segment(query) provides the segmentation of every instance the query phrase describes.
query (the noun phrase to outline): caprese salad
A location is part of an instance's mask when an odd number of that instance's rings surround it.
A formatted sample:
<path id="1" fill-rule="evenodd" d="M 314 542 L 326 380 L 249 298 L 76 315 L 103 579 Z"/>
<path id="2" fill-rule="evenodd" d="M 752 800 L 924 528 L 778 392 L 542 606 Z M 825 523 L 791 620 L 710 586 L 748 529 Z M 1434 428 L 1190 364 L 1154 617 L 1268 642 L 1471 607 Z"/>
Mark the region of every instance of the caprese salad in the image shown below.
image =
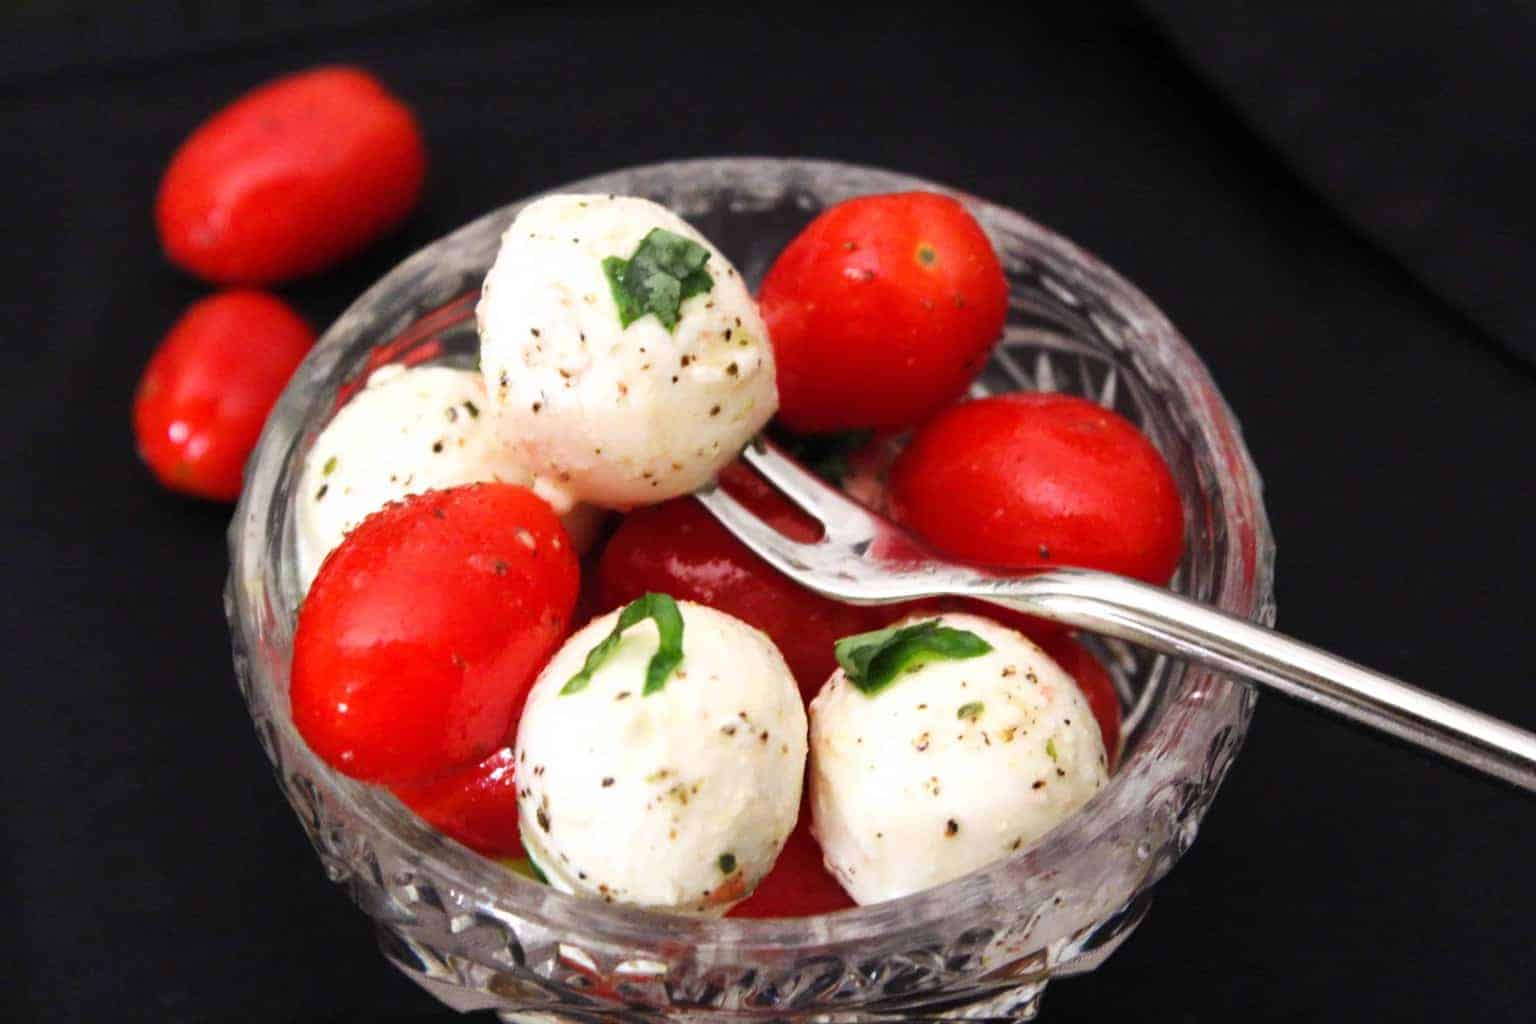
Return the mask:
<path id="1" fill-rule="evenodd" d="M 952 879 L 1030 846 L 1103 787 L 1118 757 L 1120 707 L 1107 673 L 1067 631 L 985 605 L 943 601 L 880 608 L 847 606 L 803 590 L 745 548 L 689 495 L 716 480 L 782 533 L 810 540 L 819 527 L 736 458 L 759 431 L 774 430 L 812 467 L 952 557 L 1003 570 L 1076 564 L 1166 583 L 1183 553 L 1183 515 L 1176 484 L 1159 453 L 1127 420 L 1086 400 L 1051 393 L 964 398 L 1005 324 L 1008 284 L 988 237 L 959 201 L 933 193 L 856 198 L 825 211 L 785 248 L 754 297 L 726 256 L 676 214 L 642 198 L 559 194 L 530 203 L 507 229 L 477 305 L 480 368 L 378 367 L 322 431 L 305 457 L 296 508 L 299 574 L 308 588 L 296 626 L 290 697 L 293 720 L 308 746 L 337 772 L 384 787 L 445 835 L 572 894 L 683 913 L 794 916 L 893 899 Z"/>

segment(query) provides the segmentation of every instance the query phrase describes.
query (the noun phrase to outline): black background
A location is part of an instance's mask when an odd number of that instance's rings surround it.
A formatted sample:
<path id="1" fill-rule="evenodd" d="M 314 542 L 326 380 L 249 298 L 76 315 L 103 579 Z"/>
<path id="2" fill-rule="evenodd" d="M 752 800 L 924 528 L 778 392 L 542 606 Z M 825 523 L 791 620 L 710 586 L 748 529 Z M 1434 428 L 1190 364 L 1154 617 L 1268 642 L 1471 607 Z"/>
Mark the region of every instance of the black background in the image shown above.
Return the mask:
<path id="1" fill-rule="evenodd" d="M 1291 633 L 1530 727 L 1536 724 L 1530 648 L 1535 388 L 1521 351 L 1531 346 L 1532 134 L 1531 18 L 1507 4 L 1460 6 L 1449 23 L 1429 5 L 1364 7 L 1348 16 L 1263 15 L 1257 5 L 1151 4 L 1005 16 L 955 4 L 927 10 L 720 13 L 643 10 L 519 13 L 466 4 L 322 4 L 301 14 L 254 4 L 182 4 L 173 8 L 13 18 L 0 45 L 0 175 L 4 176 L 0 526 L 6 726 L 0 748 L 0 1015 L 7 1019 L 285 1020 L 438 1019 L 448 1015 L 376 955 L 367 923 L 326 880 L 270 776 L 233 683 L 220 604 L 227 510 L 163 494 L 136 461 L 127 422 L 132 387 L 156 339 L 202 288 L 159 258 L 148 211 L 168 154 L 200 119 L 260 79 L 325 60 L 363 63 L 419 111 L 434 160 L 425 201 L 402 230 L 343 268 L 281 290 L 321 327 L 399 258 L 490 207 L 578 176 L 651 160 L 733 153 L 828 156 L 911 171 L 1020 209 L 1105 257 L 1156 300 L 1203 355 L 1246 429 L 1278 538 L 1280 624 Z M 1261 700 L 1250 738 L 1193 849 L 1165 882 L 1145 924 L 1099 973 L 1051 986 L 1047 1020 L 1529 1021 L 1536 998 L 1536 886 L 1531 872 L 1536 803 L 1271 697 Z"/>

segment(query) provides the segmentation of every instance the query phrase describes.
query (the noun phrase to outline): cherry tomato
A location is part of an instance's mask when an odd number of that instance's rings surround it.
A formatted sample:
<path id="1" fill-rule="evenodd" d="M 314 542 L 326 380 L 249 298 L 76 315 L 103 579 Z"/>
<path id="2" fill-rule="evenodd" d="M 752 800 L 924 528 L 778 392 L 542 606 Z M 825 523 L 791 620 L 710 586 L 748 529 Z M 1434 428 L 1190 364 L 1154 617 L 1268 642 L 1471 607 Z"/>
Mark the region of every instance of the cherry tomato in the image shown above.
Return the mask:
<path id="1" fill-rule="evenodd" d="M 806 794 L 796 826 L 774 865 L 750 897 L 732 909 L 727 917 L 759 918 L 808 916 L 854 907 L 855 903 L 825 867 L 822 852 L 810 829 L 812 817 Z"/>
<path id="2" fill-rule="evenodd" d="M 578 588 L 579 568 L 571 545 L 554 511 L 531 491 L 510 484 L 488 483 L 420 494 L 390 505 L 364 520 L 324 561 L 302 607 L 294 641 L 291 700 L 294 722 L 310 747 L 337 771 L 369 782 L 420 784 L 472 767 L 504 745 L 515 728 L 526 693 L 567 630 Z"/>
<path id="3" fill-rule="evenodd" d="M 1056 635 L 1035 640 L 1040 647 L 1077 682 L 1096 718 L 1111 768 L 1115 765 L 1118 759 L 1121 731 L 1121 704 L 1109 673 L 1087 648 L 1068 635 Z"/>
<path id="4" fill-rule="evenodd" d="M 480 763 L 435 781 L 417 785 L 402 784 L 390 787 L 398 799 L 436 829 L 484 856 L 495 858 L 518 858 L 524 856 L 518 823 L 515 764 L 511 747 L 504 747 Z"/>
<path id="5" fill-rule="evenodd" d="M 745 547 L 692 498 L 681 498 L 628 513 L 604 550 L 598 566 L 599 602 L 604 609 L 621 606 L 650 590 L 711 606 L 761 629 L 778 646 L 808 701 L 836 668 L 832 644 L 841 637 L 873 629 L 870 610 L 841 604 L 814 594 L 785 577 Z M 776 528 L 797 540 L 815 539 L 820 529 L 750 470 L 729 467 L 721 476 L 727 489 Z"/>
<path id="6" fill-rule="evenodd" d="M 1085 399 L 1057 394 L 1009 394 L 963 403 L 942 412 L 917 432 L 893 469 L 890 482 L 891 513 L 938 550 L 954 558 L 1004 569 L 1065 565 L 1105 570 L 1160 584 L 1168 581 L 1183 551 L 1183 515 L 1178 489 L 1163 458 L 1128 420 Z"/>
<path id="7" fill-rule="evenodd" d="M 161 183 L 155 206 L 161 245 L 172 262 L 195 275 L 219 283 L 269 284 L 320 270 L 353 253 L 398 223 L 416 203 L 424 180 L 427 159 L 415 117 L 371 75 L 353 67 L 322 67 L 276 79 L 248 92 L 201 124 L 176 152 Z"/>
<path id="8" fill-rule="evenodd" d="M 717 476 L 722 487 L 768 525 L 791 540 L 803 542 L 813 542 L 820 539 L 822 530 L 818 522 L 788 499 L 744 463 L 738 461 L 727 465 Z"/>
<path id="9" fill-rule="evenodd" d="M 1008 288 L 998 259 L 985 233 L 959 201 L 939 194 L 916 192 L 855 198 L 825 210 L 783 250 L 767 274 L 758 298 L 775 350 L 781 421 L 797 432 L 907 427 L 960 396 L 981 368 L 1005 321 Z"/>
<path id="10" fill-rule="evenodd" d="M 257 441 L 266 418 L 293 372 L 313 344 L 315 333 L 290 306 L 273 296 L 255 291 L 227 291 L 193 303 L 164 337 L 141 377 L 134 400 L 133 424 L 139 455 L 164 485 L 174 490 L 219 501 L 234 501 L 240 494 L 244 466 Z"/>

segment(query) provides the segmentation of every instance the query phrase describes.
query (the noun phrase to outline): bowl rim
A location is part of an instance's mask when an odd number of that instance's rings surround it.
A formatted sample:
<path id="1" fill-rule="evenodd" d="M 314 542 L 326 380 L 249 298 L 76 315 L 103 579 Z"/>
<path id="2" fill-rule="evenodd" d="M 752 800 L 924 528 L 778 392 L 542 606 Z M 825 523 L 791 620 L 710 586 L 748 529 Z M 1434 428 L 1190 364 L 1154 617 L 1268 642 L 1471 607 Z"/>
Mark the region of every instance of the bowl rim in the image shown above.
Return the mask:
<path id="1" fill-rule="evenodd" d="M 698 158 L 635 165 L 561 184 L 489 211 L 413 253 L 373 284 L 325 331 L 280 398 L 247 465 L 245 487 L 230 526 L 231 566 L 230 621 L 244 650 L 256 649 L 261 633 L 261 602 L 252 599 L 267 571 L 262 559 L 273 491 L 319 396 L 313 384 L 336 367 L 352 320 L 380 296 L 410 280 L 453 244 L 542 195 L 558 192 L 611 192 L 617 179 L 672 174 L 711 174 L 846 175 L 871 183 L 874 191 L 929 190 L 963 201 L 981 221 L 1006 221 L 1073 276 L 1110 300 L 1141 334 L 1157 339 L 1156 357 L 1195 401 L 1190 407 L 1200 441 L 1227 470 L 1218 481 L 1228 526 L 1241 519 L 1256 538 L 1251 552 L 1229 542 L 1214 603 L 1229 613 L 1260 621 L 1273 621 L 1273 542 L 1262 500 L 1262 485 L 1233 414 L 1202 361 L 1157 307 L 1137 288 L 1082 248 L 1018 212 L 940 183 L 882 168 L 823 159 L 735 156 Z M 691 917 L 572 896 L 528 880 L 430 830 L 383 791 L 336 774 L 307 749 L 280 700 L 273 700 L 269 719 L 306 761 L 302 766 L 353 816 L 419 858 L 433 877 L 517 918 L 616 948 L 693 947 L 696 958 L 729 948 L 732 960 L 813 945 L 822 948 L 888 941 L 895 932 L 923 931 L 995 902 L 1023 882 L 1106 837 L 1103 830 L 1085 832 L 1095 807 L 1104 809 L 1137 778 L 1139 751 L 1131 754 L 1092 801 L 1035 845 L 953 881 L 894 900 L 809 917 L 756 919 Z M 1252 691 L 1205 670 L 1174 665 L 1171 681 L 1196 691 L 1197 700 L 1170 705 L 1153 727 L 1155 735 L 1176 730 L 1176 739 L 1209 741 L 1211 730 L 1200 729 L 1200 716 L 1214 719 L 1218 710 L 1245 722 Z M 251 700 L 281 695 L 261 658 L 249 658 Z M 1152 860 L 1131 892 L 1140 891 L 1170 868 L 1173 860 Z"/>

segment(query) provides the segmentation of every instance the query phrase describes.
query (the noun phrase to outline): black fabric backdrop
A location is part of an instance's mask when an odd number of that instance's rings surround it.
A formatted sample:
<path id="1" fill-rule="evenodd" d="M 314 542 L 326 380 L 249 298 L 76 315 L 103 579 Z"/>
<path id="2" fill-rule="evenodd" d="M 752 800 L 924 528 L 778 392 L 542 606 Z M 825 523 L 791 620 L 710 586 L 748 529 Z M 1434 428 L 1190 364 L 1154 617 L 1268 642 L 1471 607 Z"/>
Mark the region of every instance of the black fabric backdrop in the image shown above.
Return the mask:
<path id="1" fill-rule="evenodd" d="M 815 16 L 623 10 L 517 13 L 476 5 L 326 3 L 299 13 L 256 5 L 182 3 L 173 9 L 12 20 L 0 45 L 0 171 L 5 179 L 0 555 L 7 725 L 0 748 L 0 1019 L 270 1020 L 441 1019 L 448 1015 L 376 955 L 367 923 L 326 880 L 269 774 L 233 684 L 220 605 L 226 511 L 159 491 L 134 459 L 127 420 L 132 386 L 157 337 L 201 288 L 159 259 L 148 212 L 167 154 L 198 120 L 259 79 L 324 60 L 370 66 L 420 111 L 434 160 L 427 198 L 405 228 L 344 268 L 282 290 L 320 326 L 398 259 L 489 207 L 565 180 L 626 164 L 717 153 L 805 154 L 884 165 L 935 178 L 1023 210 L 1101 255 L 1150 293 L 1202 353 L 1248 431 L 1279 543 L 1279 620 L 1290 632 L 1528 726 L 1536 725 L 1536 690 L 1527 653 L 1536 541 L 1529 530 L 1536 389 L 1518 351 L 1531 349 L 1531 113 L 1530 16 L 1495 4 L 1455 9 L 1481 28 L 1446 31 L 1430 7 L 1368 6 L 1323 22 L 1236 6 L 1169 3 L 1002 15 L 956 4 L 925 14 L 824 10 Z M 1047 992 L 1047 1020 L 1528 1021 L 1536 1001 L 1533 798 L 1461 774 L 1278 699 L 1262 699 L 1249 740 L 1193 849 L 1164 883 L 1148 920 L 1101 971 Z"/>

